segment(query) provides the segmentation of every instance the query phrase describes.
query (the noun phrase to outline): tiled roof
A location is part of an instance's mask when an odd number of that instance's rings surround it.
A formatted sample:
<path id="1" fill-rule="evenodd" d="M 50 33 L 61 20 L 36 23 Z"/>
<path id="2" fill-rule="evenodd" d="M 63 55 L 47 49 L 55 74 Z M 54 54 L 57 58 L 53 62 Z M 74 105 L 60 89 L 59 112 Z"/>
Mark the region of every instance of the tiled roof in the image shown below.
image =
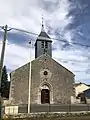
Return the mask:
<path id="1" fill-rule="evenodd" d="M 42 37 L 49 38 L 50 40 L 50 38 L 47 34 L 46 32 L 41 31 L 40 35 L 39 33 L 39 38 L 41 36 Z"/>
<path id="2" fill-rule="evenodd" d="M 89 87 L 90 87 L 90 85 L 85 83 L 79 82 L 80 83 L 75 83 L 75 87 L 76 86 L 83 84 Z"/>
<path id="3" fill-rule="evenodd" d="M 81 83 L 75 83 L 75 86 L 77 86 L 81 84 L 85 84 L 83 83 L 79 82 Z"/>

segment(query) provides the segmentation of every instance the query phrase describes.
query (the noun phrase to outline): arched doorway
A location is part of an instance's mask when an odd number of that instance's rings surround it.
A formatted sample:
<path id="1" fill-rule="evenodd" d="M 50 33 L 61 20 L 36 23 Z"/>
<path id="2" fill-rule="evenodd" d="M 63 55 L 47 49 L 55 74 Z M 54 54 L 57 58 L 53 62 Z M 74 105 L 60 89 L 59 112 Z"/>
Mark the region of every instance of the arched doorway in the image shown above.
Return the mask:
<path id="1" fill-rule="evenodd" d="M 45 103 L 53 104 L 53 89 L 51 84 L 47 82 L 42 82 L 39 87 L 38 92 L 38 104 L 47 104 Z"/>
<path id="2" fill-rule="evenodd" d="M 50 103 L 50 93 L 49 89 L 42 89 L 41 92 L 41 104 Z"/>

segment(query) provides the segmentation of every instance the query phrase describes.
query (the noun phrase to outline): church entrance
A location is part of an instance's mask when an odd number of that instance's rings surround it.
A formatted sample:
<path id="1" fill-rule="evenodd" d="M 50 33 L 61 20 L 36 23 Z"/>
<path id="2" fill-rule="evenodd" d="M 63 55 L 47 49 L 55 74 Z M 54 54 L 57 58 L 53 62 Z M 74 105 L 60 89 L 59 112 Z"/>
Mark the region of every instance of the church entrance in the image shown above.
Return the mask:
<path id="1" fill-rule="evenodd" d="M 41 102 L 42 104 L 49 103 L 50 103 L 50 91 L 47 89 L 42 89 L 41 94 Z"/>

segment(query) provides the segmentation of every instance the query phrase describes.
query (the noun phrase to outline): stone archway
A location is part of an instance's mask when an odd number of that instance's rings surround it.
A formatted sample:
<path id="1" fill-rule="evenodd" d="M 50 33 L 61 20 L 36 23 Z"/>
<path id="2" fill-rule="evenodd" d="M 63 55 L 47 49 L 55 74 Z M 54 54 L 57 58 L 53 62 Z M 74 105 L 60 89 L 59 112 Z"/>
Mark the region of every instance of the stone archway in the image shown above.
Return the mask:
<path id="1" fill-rule="evenodd" d="M 43 104 L 48 103 L 53 104 L 53 90 L 51 84 L 50 84 L 46 82 L 42 83 L 41 83 L 39 87 L 38 94 L 38 104 Z"/>

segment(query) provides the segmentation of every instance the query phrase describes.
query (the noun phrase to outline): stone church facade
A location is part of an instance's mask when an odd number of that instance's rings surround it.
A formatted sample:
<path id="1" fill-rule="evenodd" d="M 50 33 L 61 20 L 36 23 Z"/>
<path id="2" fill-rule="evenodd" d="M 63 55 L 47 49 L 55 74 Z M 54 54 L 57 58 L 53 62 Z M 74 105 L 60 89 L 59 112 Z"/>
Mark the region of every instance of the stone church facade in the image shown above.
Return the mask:
<path id="1" fill-rule="evenodd" d="M 75 75 L 70 71 L 61 65 L 56 61 L 52 58 L 52 42 L 50 38 L 47 34 L 44 29 L 44 28 L 43 24 L 42 27 L 41 32 L 37 38 L 35 45 L 35 61 L 34 59 L 31 63 L 31 79 L 30 84 L 31 82 L 30 89 L 30 103 L 33 104 L 70 104 L 71 102 L 71 97 L 74 96 L 75 96 L 74 86 L 74 79 Z M 12 105 L 28 104 L 29 88 L 29 77 L 30 63 L 28 63 L 23 66 L 10 73 L 11 81 L 10 91 L 9 100 L 10 100 Z"/>

